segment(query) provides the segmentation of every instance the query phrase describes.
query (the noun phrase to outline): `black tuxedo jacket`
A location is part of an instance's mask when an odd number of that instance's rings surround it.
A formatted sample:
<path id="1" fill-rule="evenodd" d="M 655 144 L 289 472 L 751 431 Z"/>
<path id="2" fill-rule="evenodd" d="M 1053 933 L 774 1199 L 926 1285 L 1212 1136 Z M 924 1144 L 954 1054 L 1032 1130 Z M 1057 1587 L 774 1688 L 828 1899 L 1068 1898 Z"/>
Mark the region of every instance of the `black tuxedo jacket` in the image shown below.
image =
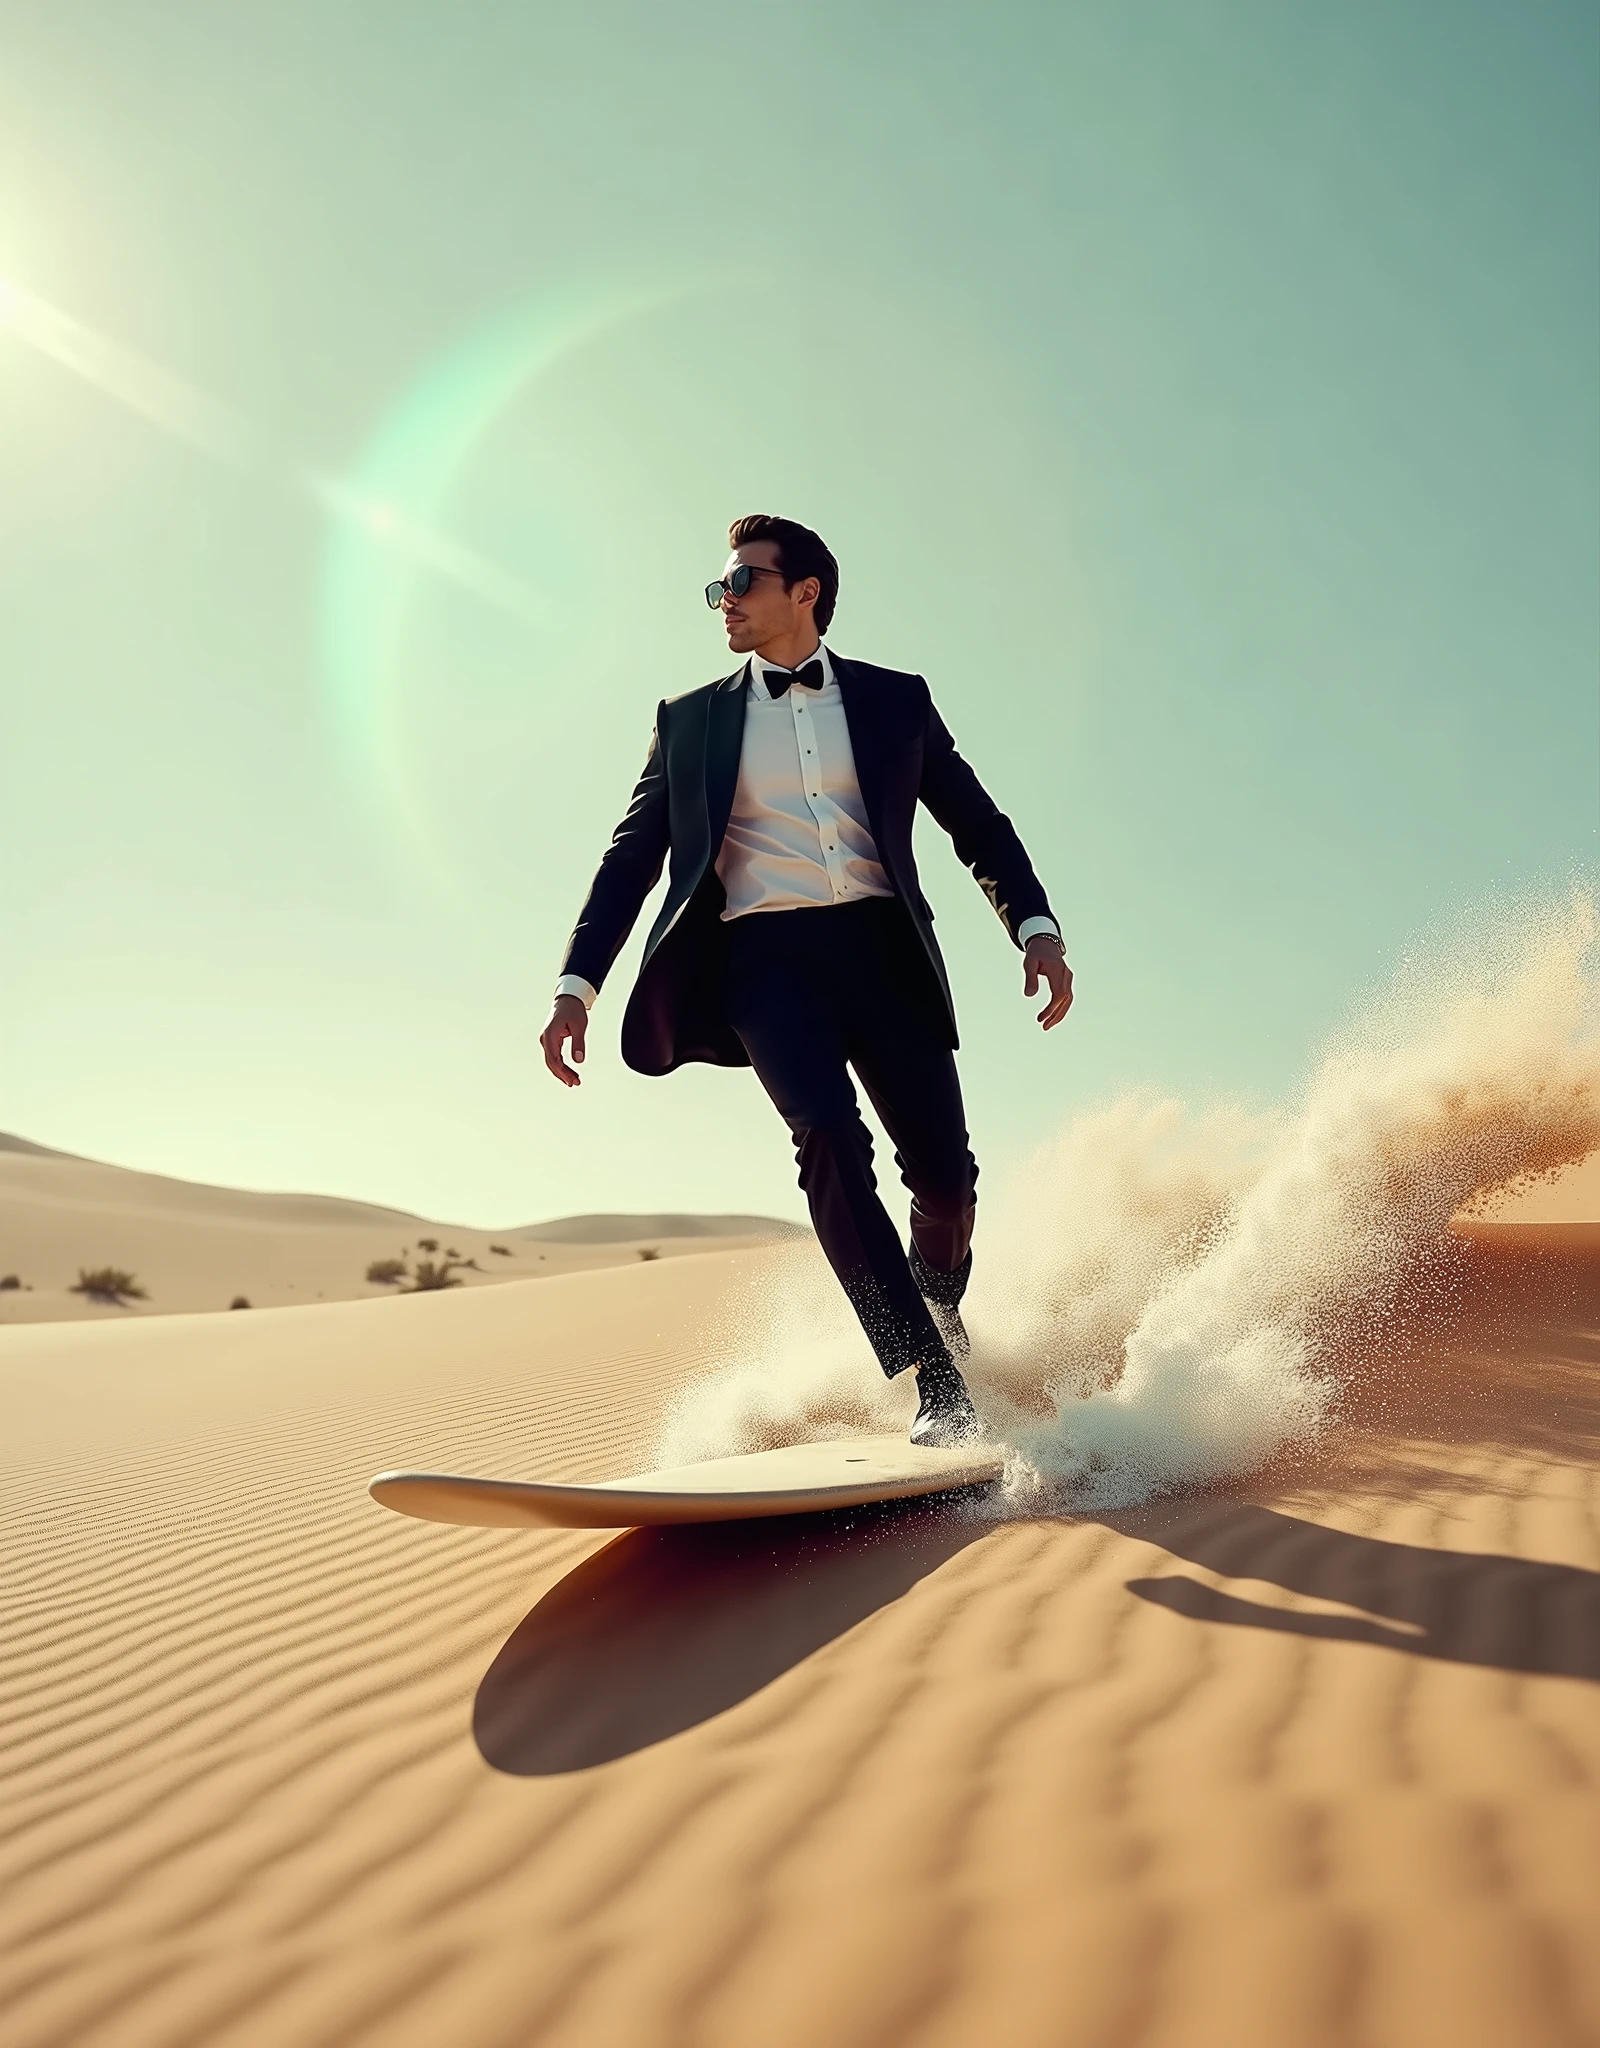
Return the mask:
<path id="1" fill-rule="evenodd" d="M 561 973 L 580 976 L 599 990 L 666 861 L 669 884 L 624 1015 L 620 1044 L 627 1065 L 644 1074 L 663 1074 L 691 1060 L 731 1066 L 749 1063 L 725 1016 L 723 887 L 714 868 L 731 810 L 741 755 L 748 667 L 659 705 L 649 755 L 626 813 L 599 867 L 562 962 Z M 919 886 L 911 838 L 919 799 L 949 835 L 1015 941 L 1024 921 L 1053 914 L 1018 836 L 957 750 L 922 677 L 831 656 L 843 700 L 859 784 L 881 863 L 912 920 L 930 968 L 929 999 L 939 1007 L 952 1048 L 959 1042 L 947 975 L 932 929 L 933 914 Z"/>

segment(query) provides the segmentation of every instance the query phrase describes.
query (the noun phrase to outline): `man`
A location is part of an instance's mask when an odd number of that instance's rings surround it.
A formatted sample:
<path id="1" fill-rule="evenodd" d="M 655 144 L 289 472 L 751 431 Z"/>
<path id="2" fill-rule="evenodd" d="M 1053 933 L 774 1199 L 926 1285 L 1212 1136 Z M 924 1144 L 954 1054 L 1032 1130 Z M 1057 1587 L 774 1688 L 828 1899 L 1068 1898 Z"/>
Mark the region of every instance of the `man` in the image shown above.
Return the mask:
<path id="1" fill-rule="evenodd" d="M 921 677 L 845 659 L 822 645 L 837 599 L 838 565 L 818 535 L 794 521 L 756 514 L 731 526 L 729 563 L 705 593 L 740 664 L 731 675 L 660 704 L 646 765 L 573 930 L 541 1043 L 550 1072 L 571 1087 L 584 1056 L 587 1012 L 666 862 L 669 882 L 623 1019 L 622 1056 L 638 1072 L 661 1075 L 688 1061 L 751 1066 L 790 1128 L 816 1234 L 887 1375 L 915 1369 L 921 1403 L 910 1436 L 918 1444 L 954 1444 L 981 1429 L 956 1359 L 969 1351 L 958 1308 L 970 1275 L 977 1169 L 969 1146 L 953 1052 L 958 1044 L 951 994 L 911 849 L 919 799 L 948 833 L 1024 957 L 1024 995 L 1051 991 L 1038 1020 L 1048 1031 L 1069 1011 L 1073 989 L 1058 926 L 1017 834 L 958 753 Z M 879 1114 L 912 1197 L 909 1257 L 876 1192 L 871 1143 L 848 1072 L 852 1068 Z"/>

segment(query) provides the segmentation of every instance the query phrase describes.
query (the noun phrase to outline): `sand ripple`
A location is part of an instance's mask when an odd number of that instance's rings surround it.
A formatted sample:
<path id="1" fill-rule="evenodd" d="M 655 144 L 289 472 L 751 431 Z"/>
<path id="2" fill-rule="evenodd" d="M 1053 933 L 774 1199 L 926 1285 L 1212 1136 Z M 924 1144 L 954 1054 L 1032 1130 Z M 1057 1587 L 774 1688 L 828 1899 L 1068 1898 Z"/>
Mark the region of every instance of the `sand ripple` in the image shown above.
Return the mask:
<path id="1" fill-rule="evenodd" d="M 1475 1296 L 1319 1457 L 1242 1487 L 1093 1519 L 1034 1520 L 910 1510 L 615 1539 L 413 1525 L 371 1505 L 363 1481 L 383 1464 L 604 1476 L 648 1445 L 727 1291 L 769 1254 L 720 1254 L 436 1299 L 0 1332 L 9 1437 L 0 1544 L 7 1596 L 0 1779 L 0 1994 L 8 2048 L 438 2048 L 753 2048 L 964 2048 L 988 2038 L 1019 2048 L 1555 2048 L 1600 2037 L 1593 1903 L 1600 1845 L 1600 1492 L 1594 1470 L 1598 1263 L 1584 1244 L 1542 1263 L 1486 1246 Z"/>

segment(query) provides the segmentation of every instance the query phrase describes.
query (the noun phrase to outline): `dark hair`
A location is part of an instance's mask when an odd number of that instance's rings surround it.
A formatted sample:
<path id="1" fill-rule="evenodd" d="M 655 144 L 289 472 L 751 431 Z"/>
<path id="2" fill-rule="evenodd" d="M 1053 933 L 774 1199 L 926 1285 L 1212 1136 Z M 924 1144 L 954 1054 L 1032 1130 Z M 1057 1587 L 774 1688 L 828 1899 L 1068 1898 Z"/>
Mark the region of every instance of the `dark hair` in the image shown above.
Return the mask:
<path id="1" fill-rule="evenodd" d="M 834 615 L 839 585 L 839 572 L 836 560 L 818 534 L 795 521 L 773 515 L 753 514 L 736 520 L 729 528 L 729 545 L 735 549 L 749 542 L 772 540 L 778 546 L 777 565 L 787 588 L 809 577 L 816 577 L 820 587 L 813 614 L 819 634 L 826 632 Z"/>

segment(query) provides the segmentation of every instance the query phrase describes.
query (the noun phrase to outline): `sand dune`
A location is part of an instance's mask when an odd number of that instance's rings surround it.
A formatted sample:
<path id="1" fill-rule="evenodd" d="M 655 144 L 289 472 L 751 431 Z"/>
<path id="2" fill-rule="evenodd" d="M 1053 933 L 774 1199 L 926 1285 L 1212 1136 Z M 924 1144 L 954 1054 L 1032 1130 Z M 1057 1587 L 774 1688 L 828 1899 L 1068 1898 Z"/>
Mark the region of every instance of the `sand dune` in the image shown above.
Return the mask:
<path id="1" fill-rule="evenodd" d="M 0 1134 L 0 1323 L 123 1319 L 129 1316 L 226 1309 L 240 1297 L 253 1308 L 379 1297 L 411 1282 L 382 1285 L 364 1277 L 373 1262 L 404 1257 L 412 1274 L 422 1258 L 438 1265 L 458 1254 L 451 1276 L 460 1287 L 619 1265 L 716 1246 L 726 1249 L 806 1235 L 798 1226 L 763 1217 L 659 1214 L 581 1216 L 493 1231 L 436 1222 L 378 1206 L 323 1196 L 250 1192 L 204 1186 L 84 1160 Z M 80 1273 L 108 1267 L 131 1273 L 142 1293 L 111 1300 L 74 1291 Z"/>
<path id="2" fill-rule="evenodd" d="M 1005 1503 L 603 1538 L 440 1528 L 384 1514 L 363 1487 L 384 1464 L 601 1477 L 639 1464 L 728 1298 L 796 1252 L 725 1250 L 444 1296 L 0 1331 L 8 1461 L 0 1534 L 8 1601 L 0 1884 L 7 2048 L 438 2048 L 820 2048 L 1445 2048 L 1571 2048 L 1600 2036 L 1600 1955 L 1592 1936 L 1600 1824 L 1600 1493 L 1595 1474 L 1600 1230 L 1488 1223 L 1470 1236 L 1450 1319 L 1393 1339 L 1392 1370 L 1354 1390 L 1337 1436 L 1251 1480 L 1125 1514 L 1009 1518 Z"/>

